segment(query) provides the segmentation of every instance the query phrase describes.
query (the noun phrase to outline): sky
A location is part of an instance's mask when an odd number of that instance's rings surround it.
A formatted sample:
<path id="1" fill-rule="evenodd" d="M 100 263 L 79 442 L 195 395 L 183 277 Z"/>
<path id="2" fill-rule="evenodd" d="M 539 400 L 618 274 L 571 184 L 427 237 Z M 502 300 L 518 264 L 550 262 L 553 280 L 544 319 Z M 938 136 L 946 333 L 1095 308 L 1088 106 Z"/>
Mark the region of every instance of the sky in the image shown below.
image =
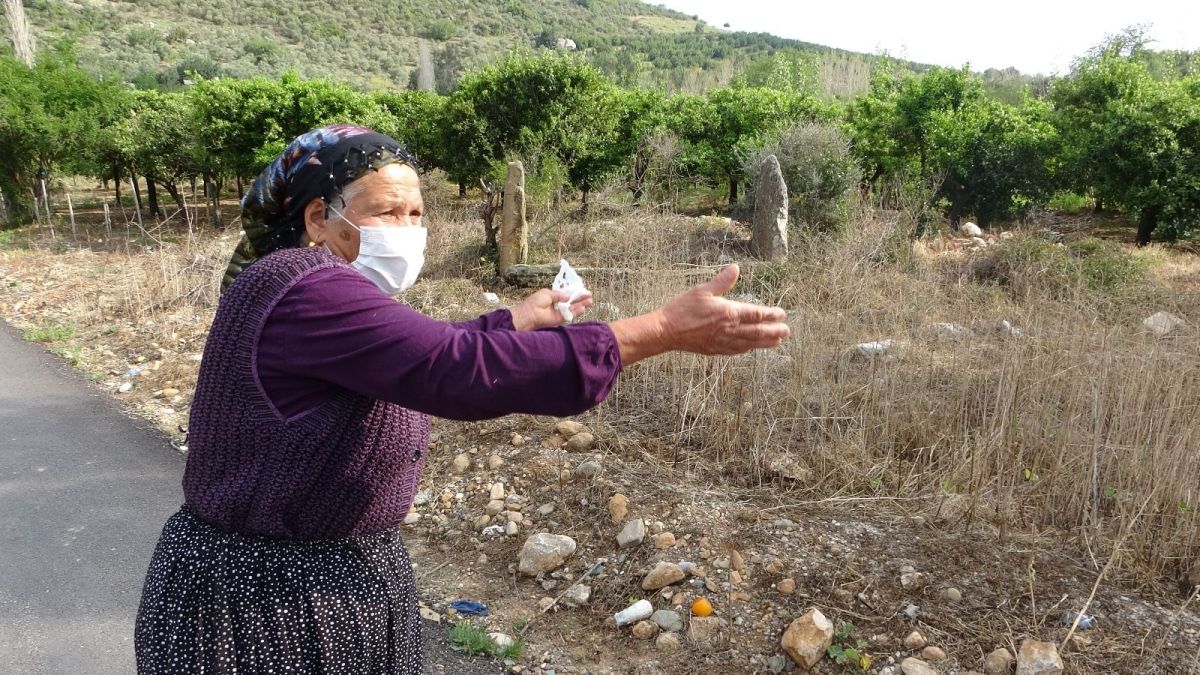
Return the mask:
<path id="1" fill-rule="evenodd" d="M 1200 3 L 1196 0 L 1095 0 L 1087 3 L 1079 0 L 1006 0 L 1002 2 L 952 2 L 944 0 L 919 0 L 883 2 L 879 0 L 823 0 L 815 3 L 798 0 L 649 0 L 699 18 L 719 28 L 728 22 L 732 30 L 768 33 L 832 47 L 867 53 L 884 53 L 922 63 L 958 67 L 968 63 L 974 71 L 1012 66 L 1027 74 L 1066 73 L 1074 59 L 1110 35 L 1136 24 L 1148 24 L 1152 49 L 1200 50 Z"/>

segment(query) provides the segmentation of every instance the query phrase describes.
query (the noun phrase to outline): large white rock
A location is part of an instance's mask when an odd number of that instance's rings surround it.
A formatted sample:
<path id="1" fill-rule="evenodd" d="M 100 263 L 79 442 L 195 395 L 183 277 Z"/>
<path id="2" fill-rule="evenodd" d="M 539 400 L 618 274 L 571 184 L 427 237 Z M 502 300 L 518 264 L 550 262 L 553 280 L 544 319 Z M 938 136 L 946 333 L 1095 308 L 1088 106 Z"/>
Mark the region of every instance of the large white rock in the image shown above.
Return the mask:
<path id="1" fill-rule="evenodd" d="M 834 632 L 833 624 L 815 607 L 798 619 L 794 620 L 782 636 L 781 646 L 785 653 L 802 669 L 810 669 L 823 659 L 828 648 L 832 643 Z"/>
<path id="2" fill-rule="evenodd" d="M 551 571 L 561 566 L 569 556 L 575 552 L 577 545 L 574 539 L 568 536 L 545 533 L 539 533 L 529 537 L 520 551 L 518 568 L 521 573 L 530 576 L 535 576 L 540 573 Z"/>
<path id="3" fill-rule="evenodd" d="M 1064 669 L 1064 665 L 1055 644 L 1048 642 L 1027 639 L 1021 644 L 1017 658 L 1017 664 L 1016 671 L 1017 675 L 1060 675 Z"/>
<path id="4" fill-rule="evenodd" d="M 1187 323 L 1182 319 L 1165 311 L 1159 311 L 1144 320 L 1143 325 L 1145 328 L 1159 337 L 1164 337 L 1168 335 L 1181 327 Z"/>
<path id="5" fill-rule="evenodd" d="M 983 237 L 983 232 L 974 222 L 966 222 L 961 225 L 959 229 L 960 234 L 966 237 Z"/>

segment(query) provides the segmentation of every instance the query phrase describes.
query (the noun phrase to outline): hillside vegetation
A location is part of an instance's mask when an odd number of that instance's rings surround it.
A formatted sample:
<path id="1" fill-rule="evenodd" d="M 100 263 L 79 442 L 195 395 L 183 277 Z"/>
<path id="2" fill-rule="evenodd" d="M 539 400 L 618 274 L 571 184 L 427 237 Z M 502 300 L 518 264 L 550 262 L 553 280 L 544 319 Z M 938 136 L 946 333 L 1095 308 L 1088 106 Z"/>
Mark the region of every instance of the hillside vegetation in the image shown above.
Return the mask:
<path id="1" fill-rule="evenodd" d="M 291 70 L 303 76 L 328 78 L 366 89 L 399 90 L 417 86 L 420 67 L 432 71 L 431 83 L 443 93 L 452 89 L 460 74 L 516 47 L 557 47 L 559 39 L 570 40 L 609 76 L 626 85 L 651 85 L 695 92 L 729 84 L 750 62 L 786 49 L 810 55 L 830 95 L 848 96 L 867 87 L 874 64 L 890 60 L 762 34 L 734 33 L 709 27 L 694 17 L 633 0 L 541 0 L 392 2 L 304 0 L 284 6 L 263 0 L 192 3 L 179 0 L 139 0 L 135 2 L 36 0 L 26 3 L 35 35 L 43 45 L 67 38 L 93 72 L 135 83 L 140 87 L 170 88 L 195 77 L 277 75 Z"/>

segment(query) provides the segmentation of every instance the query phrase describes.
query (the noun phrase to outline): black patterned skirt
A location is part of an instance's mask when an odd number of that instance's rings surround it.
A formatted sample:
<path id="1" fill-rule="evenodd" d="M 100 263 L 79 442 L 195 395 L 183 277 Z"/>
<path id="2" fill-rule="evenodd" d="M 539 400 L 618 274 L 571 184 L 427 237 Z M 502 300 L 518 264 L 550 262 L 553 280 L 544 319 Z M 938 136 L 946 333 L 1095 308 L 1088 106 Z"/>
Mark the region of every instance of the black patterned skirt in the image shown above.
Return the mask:
<path id="1" fill-rule="evenodd" d="M 228 533 L 206 524 L 186 506 L 167 521 L 149 567 L 135 629 L 136 668 L 141 675 L 206 673 L 215 675 L 256 673 L 349 674 L 418 674 L 422 672 L 420 623 L 411 564 L 398 530 L 354 538 L 318 541 L 286 541 Z"/>

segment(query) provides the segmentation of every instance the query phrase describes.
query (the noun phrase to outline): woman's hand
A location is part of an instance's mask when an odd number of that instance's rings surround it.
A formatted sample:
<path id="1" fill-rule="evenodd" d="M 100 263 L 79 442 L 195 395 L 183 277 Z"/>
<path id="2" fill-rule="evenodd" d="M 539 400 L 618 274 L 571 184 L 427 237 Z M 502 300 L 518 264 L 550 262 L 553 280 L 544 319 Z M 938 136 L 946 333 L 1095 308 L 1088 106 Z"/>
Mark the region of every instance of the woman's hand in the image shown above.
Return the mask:
<path id="1" fill-rule="evenodd" d="M 526 331 L 562 325 L 566 322 L 556 306 L 557 303 L 567 301 L 570 297 L 567 293 L 553 291 L 549 289 L 540 289 L 511 309 L 513 324 L 517 331 Z M 571 305 L 572 315 L 577 318 L 586 312 L 593 304 L 593 299 L 589 296 L 579 300 Z"/>
<path id="2" fill-rule="evenodd" d="M 662 308 L 648 314 L 615 322 L 612 326 L 621 350 L 622 362 L 627 365 L 641 359 L 668 351 L 677 350 L 707 355 L 728 355 L 744 353 L 754 349 L 775 347 L 790 335 L 790 329 L 784 322 L 786 315 L 783 309 L 729 301 L 722 297 L 734 287 L 740 272 L 736 265 L 729 265 L 721 270 L 711 281 L 699 285 L 667 302 Z"/>

